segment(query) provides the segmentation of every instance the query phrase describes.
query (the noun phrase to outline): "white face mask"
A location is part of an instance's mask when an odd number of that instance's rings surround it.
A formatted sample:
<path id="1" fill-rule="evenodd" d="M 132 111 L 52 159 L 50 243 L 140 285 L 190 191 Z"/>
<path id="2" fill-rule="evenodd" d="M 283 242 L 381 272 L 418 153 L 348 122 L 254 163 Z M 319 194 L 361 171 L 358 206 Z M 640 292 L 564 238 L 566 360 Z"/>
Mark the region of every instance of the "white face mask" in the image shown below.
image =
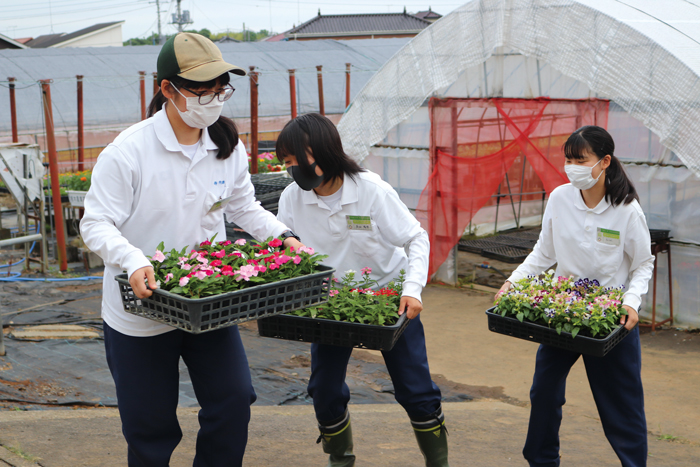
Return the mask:
<path id="1" fill-rule="evenodd" d="M 218 120 L 222 112 L 224 103 L 215 98 L 209 103 L 205 105 L 199 104 L 199 96 L 189 97 L 184 96 L 171 82 L 172 87 L 186 100 L 187 110 L 183 112 L 178 108 L 170 98 L 170 100 L 178 112 L 185 124 L 193 128 L 203 129 L 209 127 Z"/>
<path id="2" fill-rule="evenodd" d="M 573 186 L 581 190 L 586 190 L 592 188 L 598 181 L 604 172 L 602 170 L 597 178 L 592 178 L 592 169 L 602 161 L 602 159 L 593 166 L 586 166 L 570 164 L 565 165 L 565 171 L 568 178 Z"/>

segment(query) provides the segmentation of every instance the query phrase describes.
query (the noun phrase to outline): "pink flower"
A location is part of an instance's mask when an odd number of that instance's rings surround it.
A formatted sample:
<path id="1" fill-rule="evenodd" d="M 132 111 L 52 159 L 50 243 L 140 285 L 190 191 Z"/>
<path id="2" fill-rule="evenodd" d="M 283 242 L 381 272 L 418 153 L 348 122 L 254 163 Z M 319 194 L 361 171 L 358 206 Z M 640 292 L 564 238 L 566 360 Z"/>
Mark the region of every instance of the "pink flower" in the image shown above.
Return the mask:
<path id="1" fill-rule="evenodd" d="M 181 277 L 179 281 L 179 286 L 182 287 L 186 286 L 188 284 L 189 280 L 189 278 L 187 277 Z"/>
<path id="2" fill-rule="evenodd" d="M 218 260 L 213 260 L 210 264 L 210 266 L 215 267 L 221 266 L 222 265 L 222 261 L 217 259 Z"/>
<path id="3" fill-rule="evenodd" d="M 239 245 L 241 246 L 246 244 L 247 243 L 245 239 L 239 239 L 234 242 L 235 245 Z"/>
<path id="4" fill-rule="evenodd" d="M 371 274 L 372 270 L 370 267 L 364 267 L 366 268 L 362 268 L 361 271 L 363 275 L 367 274 L 367 275 Z"/>
<path id="5" fill-rule="evenodd" d="M 299 247 L 298 251 L 302 253 L 308 253 L 309 255 L 313 255 L 314 253 L 314 249 L 310 247 L 302 246 L 300 247 Z"/>
<path id="6" fill-rule="evenodd" d="M 235 251 L 227 256 L 230 256 L 228 257 L 235 256 L 240 258 L 243 257 L 241 253 L 236 251 Z"/>
<path id="7" fill-rule="evenodd" d="M 166 274 L 165 278 L 165 282 L 168 282 L 173 278 L 173 274 L 171 273 L 167 273 L 169 274 Z"/>
<path id="8" fill-rule="evenodd" d="M 205 241 L 200 243 L 200 246 L 207 246 L 211 245 L 211 242 L 209 241 Z"/>
<path id="9" fill-rule="evenodd" d="M 237 275 L 236 280 L 238 281 L 243 280 L 247 281 L 253 276 L 257 276 L 258 272 L 255 267 L 256 266 L 250 265 L 245 265 L 235 272 Z"/>
<path id="10" fill-rule="evenodd" d="M 185 270 L 189 270 L 193 267 L 190 264 L 186 263 L 185 263 L 181 265 L 181 269 Z"/>
<path id="11" fill-rule="evenodd" d="M 226 276 L 230 276 L 234 275 L 234 272 L 231 270 L 222 270 L 221 274 Z"/>
<path id="12" fill-rule="evenodd" d="M 256 266 L 256 270 L 260 272 L 266 272 L 267 268 L 266 266 Z"/>
<path id="13" fill-rule="evenodd" d="M 334 289 L 330 291 L 329 294 L 330 297 L 333 297 L 339 293 L 339 291 L 335 289 Z"/>
<path id="14" fill-rule="evenodd" d="M 276 238 L 275 238 L 268 243 L 270 247 L 271 247 L 275 248 L 283 245 L 283 242 Z"/>
<path id="15" fill-rule="evenodd" d="M 293 260 L 294 264 L 298 265 L 301 261 L 303 259 L 299 256 L 294 256 Z"/>
<path id="16" fill-rule="evenodd" d="M 227 246 L 231 244 L 232 244 L 232 242 L 228 240 L 227 240 L 223 242 L 219 242 L 219 245 L 222 246 Z"/>
<path id="17" fill-rule="evenodd" d="M 288 256 L 283 254 L 275 259 L 275 262 L 278 266 L 281 265 L 285 264 L 291 260 L 292 258 Z"/>
<path id="18" fill-rule="evenodd" d="M 277 264 L 273 263 L 272 262 L 269 266 L 270 271 L 271 270 L 275 270 L 280 268 L 279 267 Z"/>
<path id="19" fill-rule="evenodd" d="M 221 249 L 220 251 L 212 253 L 211 256 L 213 256 L 220 259 L 224 257 L 226 254 L 224 249 Z"/>
<path id="20" fill-rule="evenodd" d="M 157 261 L 161 263 L 165 260 L 165 256 L 164 255 L 160 250 L 156 250 L 156 253 L 153 255 L 152 260 Z"/>
<path id="21" fill-rule="evenodd" d="M 201 270 L 199 271 L 197 271 L 194 275 L 195 278 L 202 280 L 206 278 L 207 276 L 206 272 Z"/>

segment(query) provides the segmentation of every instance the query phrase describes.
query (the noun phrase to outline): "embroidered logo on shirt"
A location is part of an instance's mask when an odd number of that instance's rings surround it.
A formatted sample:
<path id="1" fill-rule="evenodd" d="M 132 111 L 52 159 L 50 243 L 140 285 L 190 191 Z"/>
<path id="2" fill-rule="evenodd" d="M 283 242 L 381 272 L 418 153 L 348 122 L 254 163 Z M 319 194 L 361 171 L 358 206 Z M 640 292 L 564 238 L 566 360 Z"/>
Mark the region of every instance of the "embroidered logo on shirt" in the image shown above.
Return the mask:
<path id="1" fill-rule="evenodd" d="M 620 232 L 614 230 L 604 229 L 599 227 L 597 230 L 597 239 L 596 237 L 597 242 L 609 245 L 620 246 Z"/>
<path id="2" fill-rule="evenodd" d="M 354 216 L 346 215 L 347 225 L 349 230 L 372 231 L 371 216 Z"/>

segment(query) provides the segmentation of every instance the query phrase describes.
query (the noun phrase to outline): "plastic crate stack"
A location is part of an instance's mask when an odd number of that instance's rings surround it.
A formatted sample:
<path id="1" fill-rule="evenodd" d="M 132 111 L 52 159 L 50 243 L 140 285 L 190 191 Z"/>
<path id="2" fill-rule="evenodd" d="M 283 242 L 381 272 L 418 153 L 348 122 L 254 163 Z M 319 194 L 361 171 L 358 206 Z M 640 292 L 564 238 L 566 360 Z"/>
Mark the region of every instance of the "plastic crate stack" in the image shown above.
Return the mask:
<path id="1" fill-rule="evenodd" d="M 536 243 L 539 236 L 539 229 L 535 230 L 523 230 L 495 236 L 470 240 L 460 240 L 458 246 L 459 250 L 466 251 L 479 254 L 485 257 L 509 263 L 521 263 L 525 259 Z"/>
<path id="2" fill-rule="evenodd" d="M 293 182 L 293 179 L 285 176 L 285 172 L 278 175 L 264 174 L 251 174 L 251 181 L 254 187 L 256 199 L 261 203 L 262 207 L 276 215 L 278 210 L 278 205 L 281 194 L 286 187 Z M 242 238 L 249 240 L 253 238 L 250 235 L 234 223 L 226 222 L 226 229 L 227 239 L 233 241 Z"/>

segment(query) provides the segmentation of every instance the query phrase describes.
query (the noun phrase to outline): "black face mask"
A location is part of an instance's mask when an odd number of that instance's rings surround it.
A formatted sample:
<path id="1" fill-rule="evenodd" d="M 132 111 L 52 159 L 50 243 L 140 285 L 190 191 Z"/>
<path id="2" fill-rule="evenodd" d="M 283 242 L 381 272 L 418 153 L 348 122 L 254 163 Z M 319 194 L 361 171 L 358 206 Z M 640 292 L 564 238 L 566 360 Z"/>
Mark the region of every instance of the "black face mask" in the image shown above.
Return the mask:
<path id="1" fill-rule="evenodd" d="M 288 167 L 287 171 L 302 190 L 309 191 L 317 187 L 322 183 L 324 179 L 324 175 L 316 175 L 315 172 L 316 162 L 315 162 L 309 166 L 314 175 L 310 177 L 303 173 L 300 167 L 296 165 Z"/>

